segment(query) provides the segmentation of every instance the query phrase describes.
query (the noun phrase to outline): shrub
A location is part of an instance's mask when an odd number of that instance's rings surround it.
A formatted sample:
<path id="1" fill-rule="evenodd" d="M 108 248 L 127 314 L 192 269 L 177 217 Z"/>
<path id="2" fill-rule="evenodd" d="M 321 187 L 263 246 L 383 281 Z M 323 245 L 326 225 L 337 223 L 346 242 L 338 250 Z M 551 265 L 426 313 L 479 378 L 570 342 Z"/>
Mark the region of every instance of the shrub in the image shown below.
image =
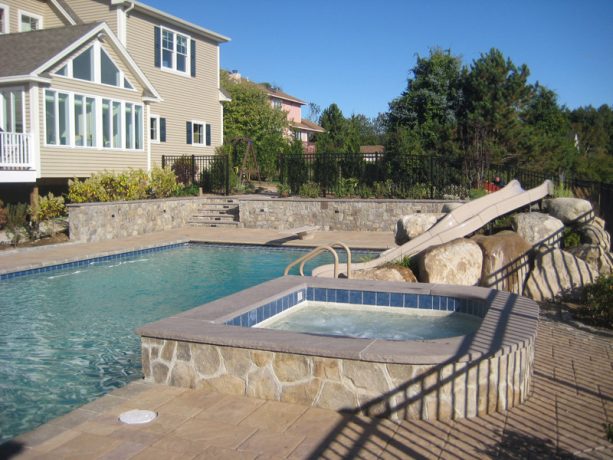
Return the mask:
<path id="1" fill-rule="evenodd" d="M 39 222 L 64 216 L 66 215 L 66 208 L 64 202 L 64 198 L 60 196 L 56 198 L 51 192 L 47 196 L 39 197 L 38 204 L 38 209 L 32 213 L 34 219 Z"/>
<path id="2" fill-rule="evenodd" d="M 28 205 L 22 203 L 14 204 L 8 204 L 6 207 L 6 213 L 7 221 L 6 225 L 7 233 L 11 238 L 11 243 L 15 246 L 18 244 L 22 236 L 22 230 L 28 231 L 28 224 L 27 220 L 28 214 Z"/>
<path id="3" fill-rule="evenodd" d="M 4 209 L 4 204 L 1 199 L 0 202 L 0 229 L 4 228 L 7 222 L 7 212 L 5 208 Z"/>
<path id="4" fill-rule="evenodd" d="M 390 198 L 394 196 L 393 190 L 394 186 L 392 179 L 389 179 L 384 182 L 378 181 L 373 182 L 373 193 L 376 198 Z"/>
<path id="5" fill-rule="evenodd" d="M 571 187 L 566 187 L 564 183 L 560 183 L 554 186 L 554 197 L 557 198 L 573 198 L 574 194 Z"/>
<path id="6" fill-rule="evenodd" d="M 334 190 L 336 197 L 341 198 L 355 196 L 356 194 L 358 183 L 358 179 L 352 178 L 339 178 L 337 185 Z"/>
<path id="7" fill-rule="evenodd" d="M 577 246 L 581 244 L 581 239 L 580 235 L 570 228 L 566 227 L 563 229 L 562 240 L 563 248 L 569 248 Z"/>
<path id="8" fill-rule="evenodd" d="M 277 187 L 277 191 L 280 197 L 287 197 L 291 194 L 291 189 L 289 185 L 287 184 L 278 184 Z"/>
<path id="9" fill-rule="evenodd" d="M 188 185 L 180 186 L 174 195 L 179 197 L 184 196 L 198 196 L 200 191 L 198 186 L 194 184 L 192 184 Z"/>
<path id="10" fill-rule="evenodd" d="M 176 176 L 170 168 L 163 168 L 155 166 L 150 173 L 150 180 L 148 190 L 149 197 L 154 198 L 163 198 L 172 196 L 179 190 L 180 186 L 177 182 Z"/>
<path id="11" fill-rule="evenodd" d="M 303 184 L 302 185 L 299 190 L 299 196 L 309 198 L 318 198 L 320 195 L 320 189 L 319 184 L 310 181 Z"/>
<path id="12" fill-rule="evenodd" d="M 468 195 L 469 199 L 473 200 L 484 196 L 487 194 L 485 190 L 483 189 L 470 189 L 468 193 Z"/>
<path id="13" fill-rule="evenodd" d="M 189 156 L 184 155 L 179 158 L 175 160 L 171 167 L 172 170 L 176 176 L 178 182 L 185 185 L 193 182 L 195 177 L 197 177 L 198 169 L 197 165 L 191 160 L 193 159 Z"/>
<path id="14" fill-rule="evenodd" d="M 601 325 L 609 327 L 613 326 L 613 273 L 606 276 L 600 276 L 595 283 L 586 286 L 583 291 L 583 297 L 584 305 L 578 309 L 577 314 L 579 316 Z"/>

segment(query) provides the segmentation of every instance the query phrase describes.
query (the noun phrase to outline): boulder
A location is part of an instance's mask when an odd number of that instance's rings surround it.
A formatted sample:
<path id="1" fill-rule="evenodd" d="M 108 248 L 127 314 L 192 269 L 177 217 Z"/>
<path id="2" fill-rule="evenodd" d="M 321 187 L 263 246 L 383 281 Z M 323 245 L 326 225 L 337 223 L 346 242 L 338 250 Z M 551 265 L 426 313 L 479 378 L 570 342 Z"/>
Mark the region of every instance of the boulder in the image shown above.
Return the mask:
<path id="1" fill-rule="evenodd" d="M 460 238 L 425 250 L 419 257 L 419 279 L 422 282 L 461 285 L 477 285 L 481 277 L 483 256 L 480 246 L 474 241 Z"/>
<path id="2" fill-rule="evenodd" d="M 607 253 L 611 248 L 611 238 L 609 233 L 604 228 L 594 222 L 579 226 L 576 231 L 580 235 L 581 243 L 591 245 L 600 245 Z"/>
<path id="3" fill-rule="evenodd" d="M 358 270 L 352 271 L 351 275 L 352 279 L 371 280 L 388 281 L 417 282 L 417 279 L 411 270 L 408 268 L 400 266 L 384 266 L 370 269 Z"/>
<path id="4" fill-rule="evenodd" d="M 607 275 L 613 272 L 613 255 L 600 245 L 596 244 L 584 244 L 566 249 L 566 251 L 572 254 L 580 259 L 585 261 L 601 275 Z"/>
<path id="5" fill-rule="evenodd" d="M 544 242 L 548 245 L 558 247 L 560 246 L 560 241 L 564 224 L 561 220 L 547 214 L 536 212 L 519 213 L 512 216 L 512 227 L 515 232 L 526 241 L 532 245 Z"/>
<path id="6" fill-rule="evenodd" d="M 587 200 L 576 198 L 553 198 L 555 199 L 545 200 L 545 206 L 549 214 L 559 219 L 565 224 L 570 224 L 575 222 L 578 218 L 586 216 L 593 211 L 591 203 Z"/>
<path id="7" fill-rule="evenodd" d="M 529 271 L 529 253 L 532 249 L 532 245 L 515 232 L 504 231 L 491 236 L 477 235 L 472 239 L 481 247 L 483 255 L 482 271 L 480 285 L 486 287 L 502 290 L 519 294 L 523 293 L 524 284 Z"/>
<path id="8" fill-rule="evenodd" d="M 445 214 L 446 214 L 461 206 L 465 204 L 466 203 L 457 202 L 453 202 L 455 203 L 445 203 L 442 208 L 441 212 Z"/>
<path id="9" fill-rule="evenodd" d="M 69 226 L 67 219 L 59 219 L 55 220 L 48 220 L 44 221 L 39 224 L 39 236 L 42 237 L 54 236 L 55 234 L 62 233 L 67 233 Z"/>
<path id="10" fill-rule="evenodd" d="M 557 248 L 543 248 L 536 256 L 534 267 L 526 283 L 525 294 L 535 300 L 540 301 L 554 299 L 563 294 L 570 295 L 576 294 L 583 286 L 594 282 L 598 276 L 597 271 L 591 267 L 588 263 L 572 254 Z"/>
<path id="11" fill-rule="evenodd" d="M 606 224 L 604 219 L 601 218 L 596 216 L 591 223 L 603 229 L 605 229 Z"/>
<path id="12" fill-rule="evenodd" d="M 396 245 L 401 245 L 422 234 L 433 226 L 443 214 L 427 213 L 418 213 L 414 214 L 410 214 L 402 217 L 398 220 L 396 226 L 395 239 Z"/>

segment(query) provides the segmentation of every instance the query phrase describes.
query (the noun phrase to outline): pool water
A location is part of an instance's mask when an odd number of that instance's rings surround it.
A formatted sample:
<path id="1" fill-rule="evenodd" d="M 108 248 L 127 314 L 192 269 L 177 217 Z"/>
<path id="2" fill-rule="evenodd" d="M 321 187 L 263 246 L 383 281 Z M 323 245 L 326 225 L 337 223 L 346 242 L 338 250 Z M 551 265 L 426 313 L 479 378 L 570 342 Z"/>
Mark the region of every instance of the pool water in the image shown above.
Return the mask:
<path id="1" fill-rule="evenodd" d="M 0 443 L 69 411 L 141 376 L 140 339 L 133 331 L 136 327 L 189 309 L 282 275 L 287 264 L 304 254 L 306 250 L 203 245 L 193 245 L 81 267 L 26 276 L 0 281 Z M 316 265 L 331 262 L 330 256 L 322 256 L 307 265 L 307 274 Z"/>
<path id="2" fill-rule="evenodd" d="M 390 340 L 433 340 L 469 334 L 477 330 L 483 318 L 467 314 L 452 312 L 429 311 L 409 308 L 382 307 L 345 304 L 341 305 L 316 302 L 304 302 L 256 326 L 258 327 L 316 334 Z"/>

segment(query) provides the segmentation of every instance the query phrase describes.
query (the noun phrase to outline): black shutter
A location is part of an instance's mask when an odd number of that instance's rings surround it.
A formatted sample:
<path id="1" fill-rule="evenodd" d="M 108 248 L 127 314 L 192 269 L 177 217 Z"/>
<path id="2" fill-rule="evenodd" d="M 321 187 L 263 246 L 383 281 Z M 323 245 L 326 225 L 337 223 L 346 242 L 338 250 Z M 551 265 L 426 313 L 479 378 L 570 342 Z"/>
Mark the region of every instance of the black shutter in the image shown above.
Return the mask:
<path id="1" fill-rule="evenodd" d="M 187 145 L 192 144 L 192 123 L 188 121 L 186 124 L 186 143 L 189 144 Z"/>
<path id="2" fill-rule="evenodd" d="M 206 124 L 206 145 L 209 146 L 211 145 L 211 126 L 210 124 Z"/>
<path id="3" fill-rule="evenodd" d="M 194 77 L 196 76 L 196 44 L 195 40 L 192 39 L 190 44 L 191 48 L 191 54 L 190 52 L 191 58 L 191 76 Z"/>
<path id="4" fill-rule="evenodd" d="M 159 138 L 160 142 L 166 142 L 166 118 L 159 118 Z"/>
<path id="5" fill-rule="evenodd" d="M 156 26 L 154 28 L 154 63 L 155 67 L 160 68 L 161 66 L 161 31 L 160 27 Z"/>

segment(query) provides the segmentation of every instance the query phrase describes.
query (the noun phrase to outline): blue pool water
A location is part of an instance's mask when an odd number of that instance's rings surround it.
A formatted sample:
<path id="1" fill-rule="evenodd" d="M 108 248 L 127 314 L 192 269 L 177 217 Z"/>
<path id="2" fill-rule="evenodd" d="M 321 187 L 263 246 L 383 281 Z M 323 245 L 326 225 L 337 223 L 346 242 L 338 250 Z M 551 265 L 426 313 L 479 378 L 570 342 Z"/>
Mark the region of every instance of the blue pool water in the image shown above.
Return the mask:
<path id="1" fill-rule="evenodd" d="M 178 248 L 80 267 L 0 281 L 0 443 L 94 399 L 141 376 L 140 340 L 133 330 L 140 325 L 166 317 L 282 275 L 286 265 L 306 252 L 299 249 L 250 248 L 233 246 L 188 245 Z M 307 274 L 313 266 L 328 262 L 331 258 L 322 256 L 307 266 Z"/>

